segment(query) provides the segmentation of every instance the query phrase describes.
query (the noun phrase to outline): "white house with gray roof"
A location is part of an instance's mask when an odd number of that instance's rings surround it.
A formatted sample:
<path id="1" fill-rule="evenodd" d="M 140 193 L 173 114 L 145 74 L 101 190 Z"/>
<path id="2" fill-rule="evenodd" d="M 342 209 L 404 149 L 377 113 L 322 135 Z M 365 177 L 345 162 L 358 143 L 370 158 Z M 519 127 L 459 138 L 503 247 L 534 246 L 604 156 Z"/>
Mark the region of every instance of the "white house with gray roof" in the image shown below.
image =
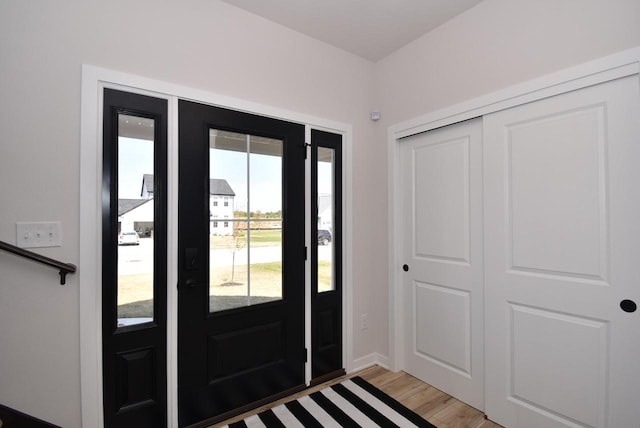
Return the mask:
<path id="1" fill-rule="evenodd" d="M 149 199 L 118 199 L 118 224 L 119 232 L 124 231 L 137 231 L 142 237 L 151 235 L 153 229 L 154 215 L 154 209 L 153 198 Z"/>
<path id="2" fill-rule="evenodd" d="M 233 234 L 234 226 L 233 222 L 234 214 L 234 203 L 235 193 L 229 184 L 225 179 L 210 179 L 209 188 L 210 234 L 215 235 L 219 235 L 228 236 Z"/>
<path id="3" fill-rule="evenodd" d="M 210 179 L 209 186 L 209 190 L 210 234 L 228 236 L 233 234 L 234 203 L 235 193 L 229 184 L 226 179 Z M 154 174 L 144 174 L 142 182 L 141 195 L 142 201 L 153 198 L 154 186 Z"/>

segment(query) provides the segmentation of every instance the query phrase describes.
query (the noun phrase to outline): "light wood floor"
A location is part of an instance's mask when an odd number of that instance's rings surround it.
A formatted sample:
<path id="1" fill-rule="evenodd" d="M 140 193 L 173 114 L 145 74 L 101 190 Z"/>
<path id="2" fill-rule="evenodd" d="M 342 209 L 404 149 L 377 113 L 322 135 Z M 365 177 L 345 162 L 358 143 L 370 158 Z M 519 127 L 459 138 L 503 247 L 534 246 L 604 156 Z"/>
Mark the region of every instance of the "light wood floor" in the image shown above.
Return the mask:
<path id="1" fill-rule="evenodd" d="M 310 393 L 341 381 L 348 377 L 358 375 L 418 414 L 439 428 L 501 428 L 501 426 L 491 421 L 485 419 L 482 412 L 471 407 L 433 387 L 404 372 L 395 373 L 379 366 L 373 366 L 360 372 L 333 380 L 309 389 L 271 404 L 213 426 L 217 427 L 240 420 L 249 416 L 280 404 Z"/>

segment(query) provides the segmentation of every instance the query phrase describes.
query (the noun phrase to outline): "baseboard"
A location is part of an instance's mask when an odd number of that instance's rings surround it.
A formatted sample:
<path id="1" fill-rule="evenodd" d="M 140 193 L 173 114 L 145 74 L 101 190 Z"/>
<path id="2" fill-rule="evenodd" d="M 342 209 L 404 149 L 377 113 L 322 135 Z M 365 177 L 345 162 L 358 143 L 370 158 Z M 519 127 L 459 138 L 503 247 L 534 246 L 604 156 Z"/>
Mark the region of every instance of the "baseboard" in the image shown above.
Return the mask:
<path id="1" fill-rule="evenodd" d="M 58 426 L 41 420 L 23 413 L 0 404 L 0 419 L 2 428 L 61 428 Z"/>
<path id="2" fill-rule="evenodd" d="M 352 366 L 353 368 L 352 372 L 356 372 L 367 368 L 374 365 L 379 365 L 389 370 L 389 358 L 378 353 L 375 352 L 360 358 L 353 360 Z"/>

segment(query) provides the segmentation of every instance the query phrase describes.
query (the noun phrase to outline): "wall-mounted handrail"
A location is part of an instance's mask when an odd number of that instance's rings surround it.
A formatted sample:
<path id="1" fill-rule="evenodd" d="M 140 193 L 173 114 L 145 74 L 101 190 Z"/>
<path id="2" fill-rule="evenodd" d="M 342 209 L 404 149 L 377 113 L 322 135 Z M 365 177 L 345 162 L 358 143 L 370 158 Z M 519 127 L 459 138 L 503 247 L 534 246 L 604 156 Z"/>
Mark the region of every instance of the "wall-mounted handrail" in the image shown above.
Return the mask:
<path id="1" fill-rule="evenodd" d="M 69 273 L 75 273 L 77 268 L 74 264 L 61 262 L 39 254 L 16 246 L 2 241 L 0 241 L 0 249 L 25 258 L 53 267 L 59 270 L 60 280 L 60 284 L 63 285 L 66 283 L 66 275 Z"/>

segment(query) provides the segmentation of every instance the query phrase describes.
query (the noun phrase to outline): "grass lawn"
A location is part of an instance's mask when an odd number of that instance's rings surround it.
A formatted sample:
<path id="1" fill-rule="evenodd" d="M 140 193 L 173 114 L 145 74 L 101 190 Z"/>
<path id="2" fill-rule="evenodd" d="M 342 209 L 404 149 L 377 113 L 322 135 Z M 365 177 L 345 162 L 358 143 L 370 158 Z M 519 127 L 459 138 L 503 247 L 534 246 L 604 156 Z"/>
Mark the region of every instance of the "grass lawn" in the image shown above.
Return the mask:
<path id="1" fill-rule="evenodd" d="M 333 288 L 333 277 L 332 262 L 328 261 L 318 261 L 318 292 L 331 291 Z"/>
<path id="2" fill-rule="evenodd" d="M 281 245 L 282 241 L 282 230 L 278 229 L 273 230 L 252 230 L 250 238 L 252 247 L 277 246 Z M 247 244 L 247 239 L 246 232 L 239 232 L 236 242 L 233 236 L 222 236 L 212 235 L 210 238 L 210 249 L 231 249 L 235 247 L 238 248 L 245 248 Z"/>
<path id="3" fill-rule="evenodd" d="M 251 231 L 251 243 L 267 243 L 275 245 L 281 244 L 282 238 L 282 230 L 277 229 L 275 230 L 255 230 Z M 240 238 L 245 240 L 243 241 L 246 242 L 246 235 Z"/>

